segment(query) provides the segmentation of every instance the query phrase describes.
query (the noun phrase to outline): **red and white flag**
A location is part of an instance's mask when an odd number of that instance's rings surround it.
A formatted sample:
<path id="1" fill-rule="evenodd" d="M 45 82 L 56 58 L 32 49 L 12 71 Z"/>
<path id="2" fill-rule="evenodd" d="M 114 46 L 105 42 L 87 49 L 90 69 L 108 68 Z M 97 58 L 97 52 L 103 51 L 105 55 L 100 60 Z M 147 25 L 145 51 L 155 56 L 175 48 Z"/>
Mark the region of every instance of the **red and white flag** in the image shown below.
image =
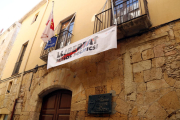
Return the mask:
<path id="1" fill-rule="evenodd" d="M 51 12 L 47 22 L 46 25 L 46 27 L 41 37 L 41 39 L 45 42 L 46 42 L 51 39 L 54 35 L 54 26 L 53 13 L 53 9 L 52 12 Z"/>

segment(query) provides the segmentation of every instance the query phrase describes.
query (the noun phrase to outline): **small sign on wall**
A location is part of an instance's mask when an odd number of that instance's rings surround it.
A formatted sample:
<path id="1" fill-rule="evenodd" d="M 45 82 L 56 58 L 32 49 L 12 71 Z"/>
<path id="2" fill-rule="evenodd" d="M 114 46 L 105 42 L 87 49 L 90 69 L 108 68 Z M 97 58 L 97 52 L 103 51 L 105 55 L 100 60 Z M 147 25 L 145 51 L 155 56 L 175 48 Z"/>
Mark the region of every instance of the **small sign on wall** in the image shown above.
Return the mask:
<path id="1" fill-rule="evenodd" d="M 109 94 L 105 94 L 93 95 L 89 96 L 88 109 L 88 114 L 111 114 L 112 110 L 112 93 L 107 93 Z"/>

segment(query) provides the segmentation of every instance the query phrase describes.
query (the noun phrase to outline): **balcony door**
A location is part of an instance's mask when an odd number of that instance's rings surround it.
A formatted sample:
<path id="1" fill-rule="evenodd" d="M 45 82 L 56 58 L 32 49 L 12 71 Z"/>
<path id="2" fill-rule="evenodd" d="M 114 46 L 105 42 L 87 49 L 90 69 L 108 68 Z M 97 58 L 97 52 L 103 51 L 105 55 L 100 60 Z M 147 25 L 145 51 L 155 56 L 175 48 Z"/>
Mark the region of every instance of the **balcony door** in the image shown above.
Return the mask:
<path id="1" fill-rule="evenodd" d="M 58 43 L 56 49 L 62 48 L 70 44 L 71 42 L 72 32 L 74 24 L 74 19 L 72 20 L 70 19 L 65 22 L 63 23 L 62 24 L 59 36 Z"/>
<path id="2" fill-rule="evenodd" d="M 114 0 L 114 10 L 115 18 L 117 19 L 117 23 L 120 24 L 127 21 L 137 17 L 140 16 L 139 4 L 139 0 Z"/>
<path id="3" fill-rule="evenodd" d="M 72 92 L 68 90 L 57 90 L 59 91 L 55 91 L 47 95 L 43 98 L 42 108 L 41 109 L 40 120 L 69 120 L 70 114 L 71 102 Z"/>

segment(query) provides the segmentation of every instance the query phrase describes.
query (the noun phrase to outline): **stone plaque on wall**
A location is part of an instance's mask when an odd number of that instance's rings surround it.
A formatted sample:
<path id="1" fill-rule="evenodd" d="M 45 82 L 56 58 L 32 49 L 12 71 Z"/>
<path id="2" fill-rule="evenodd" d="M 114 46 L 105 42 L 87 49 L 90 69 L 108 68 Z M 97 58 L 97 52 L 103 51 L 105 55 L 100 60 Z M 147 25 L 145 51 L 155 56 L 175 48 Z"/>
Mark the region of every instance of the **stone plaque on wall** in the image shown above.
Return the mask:
<path id="1" fill-rule="evenodd" d="M 106 94 L 93 95 L 89 96 L 88 109 L 88 114 L 104 114 L 102 113 L 106 114 L 110 114 L 112 111 L 112 94 L 110 93 Z"/>

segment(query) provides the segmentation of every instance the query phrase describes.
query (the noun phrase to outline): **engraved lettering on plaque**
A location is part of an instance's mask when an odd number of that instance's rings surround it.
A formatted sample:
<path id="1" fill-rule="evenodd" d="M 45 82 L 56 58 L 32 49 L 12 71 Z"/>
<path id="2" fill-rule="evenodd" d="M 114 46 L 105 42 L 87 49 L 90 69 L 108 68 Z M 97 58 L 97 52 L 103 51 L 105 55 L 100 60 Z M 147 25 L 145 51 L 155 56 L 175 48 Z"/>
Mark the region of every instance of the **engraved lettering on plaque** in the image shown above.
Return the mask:
<path id="1" fill-rule="evenodd" d="M 96 114 L 107 113 L 111 113 L 112 110 L 111 105 L 112 98 L 112 94 L 108 93 L 110 94 L 105 94 L 95 95 L 89 96 L 88 109 L 88 113 L 91 114 Z"/>

